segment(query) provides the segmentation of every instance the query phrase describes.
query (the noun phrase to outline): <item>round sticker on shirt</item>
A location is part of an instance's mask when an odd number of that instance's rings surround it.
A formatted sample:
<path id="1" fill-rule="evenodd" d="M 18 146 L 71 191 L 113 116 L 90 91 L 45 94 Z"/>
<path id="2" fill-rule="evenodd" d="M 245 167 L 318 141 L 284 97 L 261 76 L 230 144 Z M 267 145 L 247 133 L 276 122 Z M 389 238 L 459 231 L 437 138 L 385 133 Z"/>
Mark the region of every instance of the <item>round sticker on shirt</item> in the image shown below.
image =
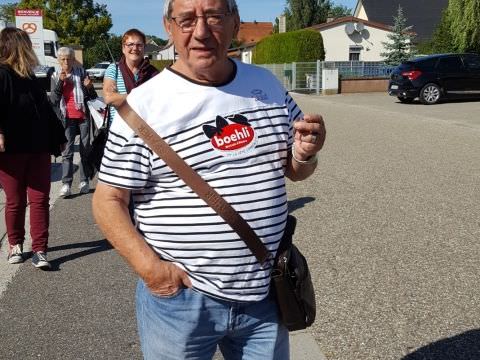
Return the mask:
<path id="1" fill-rule="evenodd" d="M 253 148 L 256 143 L 256 136 L 255 131 L 249 123 L 247 118 L 241 115 L 235 115 L 232 117 L 225 118 L 218 115 L 216 119 L 216 126 L 206 125 L 203 126 L 203 130 L 205 134 L 210 140 L 213 147 L 225 155 L 234 156 L 238 154 L 244 153 Z"/>

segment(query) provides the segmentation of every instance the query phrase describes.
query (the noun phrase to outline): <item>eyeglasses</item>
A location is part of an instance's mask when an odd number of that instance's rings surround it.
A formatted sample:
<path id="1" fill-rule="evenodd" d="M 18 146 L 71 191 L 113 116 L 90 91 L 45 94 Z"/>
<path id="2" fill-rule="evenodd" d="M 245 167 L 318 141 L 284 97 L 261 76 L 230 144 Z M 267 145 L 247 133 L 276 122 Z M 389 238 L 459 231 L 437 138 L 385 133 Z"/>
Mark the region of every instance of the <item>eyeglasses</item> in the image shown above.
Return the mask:
<path id="1" fill-rule="evenodd" d="M 127 43 L 123 44 L 128 48 L 131 49 L 135 47 L 140 49 L 144 47 L 144 44 L 142 43 L 137 43 L 129 42 L 131 43 Z"/>
<path id="2" fill-rule="evenodd" d="M 170 18 L 181 28 L 182 32 L 187 33 L 192 33 L 195 29 L 199 18 L 204 18 L 206 23 L 211 30 L 221 30 L 224 25 L 226 17 L 230 16 L 232 13 L 216 13 L 218 14 L 197 15 L 193 15 L 174 17 Z"/>

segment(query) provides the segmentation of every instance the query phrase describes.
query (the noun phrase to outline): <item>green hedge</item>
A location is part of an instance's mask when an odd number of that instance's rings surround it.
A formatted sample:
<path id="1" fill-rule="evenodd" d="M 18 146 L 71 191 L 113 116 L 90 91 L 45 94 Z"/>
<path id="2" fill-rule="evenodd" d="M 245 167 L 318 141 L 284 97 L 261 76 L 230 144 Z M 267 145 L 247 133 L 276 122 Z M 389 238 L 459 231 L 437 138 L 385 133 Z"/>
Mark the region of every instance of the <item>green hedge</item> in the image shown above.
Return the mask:
<path id="1" fill-rule="evenodd" d="M 291 63 L 289 62 L 309 62 L 319 60 L 323 61 L 325 57 L 325 53 L 322 36 L 318 31 L 312 30 L 300 30 L 272 35 L 261 40 L 256 46 L 253 53 L 253 63 L 258 64 Z"/>
<path id="2" fill-rule="evenodd" d="M 150 60 L 150 64 L 152 65 L 160 71 L 161 71 L 168 66 L 172 64 L 173 64 L 173 60 Z"/>

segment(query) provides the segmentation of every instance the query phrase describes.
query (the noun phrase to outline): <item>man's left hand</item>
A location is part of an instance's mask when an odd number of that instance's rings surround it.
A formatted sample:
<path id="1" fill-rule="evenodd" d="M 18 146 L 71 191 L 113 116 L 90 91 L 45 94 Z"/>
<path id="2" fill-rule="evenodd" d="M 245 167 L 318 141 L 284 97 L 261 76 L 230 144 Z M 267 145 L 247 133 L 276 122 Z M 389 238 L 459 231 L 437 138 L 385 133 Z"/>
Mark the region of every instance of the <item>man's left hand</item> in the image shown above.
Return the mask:
<path id="1" fill-rule="evenodd" d="M 299 120 L 295 121 L 294 126 L 295 135 L 294 139 L 295 153 L 295 157 L 300 160 L 305 161 L 316 154 L 323 146 L 326 135 L 326 130 L 322 116 L 318 114 L 305 114 L 303 120 Z"/>

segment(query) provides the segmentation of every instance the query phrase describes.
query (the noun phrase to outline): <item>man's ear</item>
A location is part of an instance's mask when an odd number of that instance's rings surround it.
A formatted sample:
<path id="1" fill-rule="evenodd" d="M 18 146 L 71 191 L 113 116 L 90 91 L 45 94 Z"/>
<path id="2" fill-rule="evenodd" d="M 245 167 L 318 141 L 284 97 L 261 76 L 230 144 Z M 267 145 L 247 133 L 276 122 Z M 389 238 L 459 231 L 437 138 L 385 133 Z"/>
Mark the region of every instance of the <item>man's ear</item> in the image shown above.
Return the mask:
<path id="1" fill-rule="evenodd" d="M 164 27 L 166 31 L 169 36 L 170 38 L 172 34 L 171 31 L 171 22 L 165 17 L 163 17 L 163 21 Z"/>

